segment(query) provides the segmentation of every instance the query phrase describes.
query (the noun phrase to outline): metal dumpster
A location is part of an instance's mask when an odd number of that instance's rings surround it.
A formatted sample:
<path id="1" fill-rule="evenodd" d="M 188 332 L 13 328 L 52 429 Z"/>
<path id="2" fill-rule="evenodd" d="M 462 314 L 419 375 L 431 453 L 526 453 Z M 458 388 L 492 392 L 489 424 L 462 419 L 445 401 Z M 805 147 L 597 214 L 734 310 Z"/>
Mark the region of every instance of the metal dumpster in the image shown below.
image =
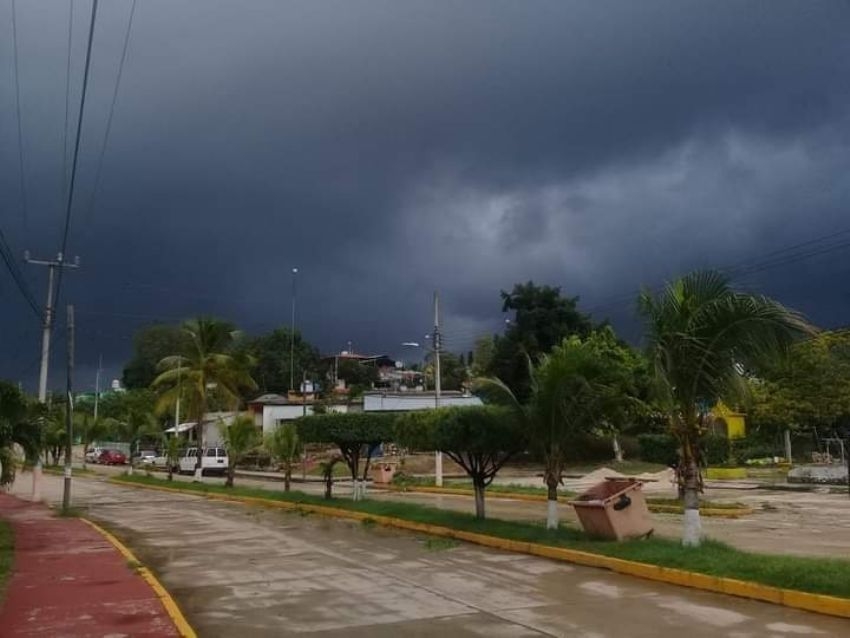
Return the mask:
<path id="1" fill-rule="evenodd" d="M 570 503 L 575 509 L 584 530 L 593 537 L 621 540 L 633 538 L 647 537 L 653 533 L 653 525 L 642 489 L 642 483 L 636 479 L 612 477 L 594 486 L 580 495 Z"/>

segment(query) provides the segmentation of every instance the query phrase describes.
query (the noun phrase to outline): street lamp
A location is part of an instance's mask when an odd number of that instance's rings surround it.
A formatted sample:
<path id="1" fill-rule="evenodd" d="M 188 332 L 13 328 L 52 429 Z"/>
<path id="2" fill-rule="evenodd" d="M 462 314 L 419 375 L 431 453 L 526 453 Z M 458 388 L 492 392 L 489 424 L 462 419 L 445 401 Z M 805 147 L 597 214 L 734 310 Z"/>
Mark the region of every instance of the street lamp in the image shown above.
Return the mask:
<path id="1" fill-rule="evenodd" d="M 291 270 L 292 275 L 291 298 L 291 321 L 290 344 L 290 392 L 294 391 L 294 351 L 295 329 L 296 289 L 296 276 L 298 272 L 298 268 L 294 266 Z"/>

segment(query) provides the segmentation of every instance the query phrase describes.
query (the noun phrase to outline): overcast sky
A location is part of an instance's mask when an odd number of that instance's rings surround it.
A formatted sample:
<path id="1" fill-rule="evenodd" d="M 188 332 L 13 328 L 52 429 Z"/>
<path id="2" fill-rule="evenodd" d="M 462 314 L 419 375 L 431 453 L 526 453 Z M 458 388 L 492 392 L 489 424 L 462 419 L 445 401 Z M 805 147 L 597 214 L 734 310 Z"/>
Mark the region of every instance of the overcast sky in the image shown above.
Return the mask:
<path id="1" fill-rule="evenodd" d="M 298 266 L 297 326 L 325 352 L 346 348 L 404 356 L 400 342 L 421 341 L 431 322 L 431 295 L 441 291 L 447 345 L 456 351 L 504 325 L 498 292 L 526 279 L 559 286 L 636 344 L 641 330 L 634 313 L 635 290 L 697 267 L 772 266 L 738 278 L 737 285 L 771 294 L 826 327 L 850 324 L 850 194 L 850 3 L 842 1 L 614 1 L 138 0 L 99 186 L 94 183 L 132 1 L 110 0 L 99 4 L 69 246 L 83 266 L 65 277 L 63 300 L 77 306 L 79 387 L 91 387 L 99 353 L 110 377 L 119 375 L 136 329 L 148 321 L 211 314 L 229 318 L 250 333 L 290 322 L 291 267 Z M 48 258 L 59 250 L 64 209 L 63 143 L 69 0 L 17 1 L 17 27 L 27 216 L 22 209 L 15 101 L 11 0 L 0 0 L 0 225 L 13 249 Z M 0 275 L 0 375 L 35 386 L 40 328 L 4 270 Z M 90 3 L 75 0 L 71 60 L 71 122 L 79 102 Z M 23 267 L 40 303 L 45 295 L 45 268 Z M 64 341 L 56 340 L 54 386 L 60 383 Z M 772 257 L 772 251 L 828 236 L 833 238 Z"/>

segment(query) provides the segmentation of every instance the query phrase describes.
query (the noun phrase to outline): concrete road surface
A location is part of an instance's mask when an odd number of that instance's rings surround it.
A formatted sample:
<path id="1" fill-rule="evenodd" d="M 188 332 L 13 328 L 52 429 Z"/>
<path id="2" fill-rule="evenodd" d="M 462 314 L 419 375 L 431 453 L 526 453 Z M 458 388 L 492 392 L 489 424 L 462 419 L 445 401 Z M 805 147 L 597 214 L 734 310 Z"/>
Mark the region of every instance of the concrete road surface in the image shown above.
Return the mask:
<path id="1" fill-rule="evenodd" d="M 286 636 L 295 635 L 365 637 L 418 636 L 516 638 L 538 636 L 624 637 L 753 638 L 762 637 L 847 636 L 850 622 L 734 598 L 693 591 L 533 557 L 495 551 L 341 521 L 208 501 L 201 498 L 120 487 L 95 480 L 77 479 L 74 485 L 74 503 L 89 508 L 89 515 L 115 531 L 157 572 L 201 636 Z M 61 478 L 45 477 L 44 496 L 54 502 L 61 498 Z M 25 474 L 12 490 L 20 496 L 29 496 L 30 477 Z"/>

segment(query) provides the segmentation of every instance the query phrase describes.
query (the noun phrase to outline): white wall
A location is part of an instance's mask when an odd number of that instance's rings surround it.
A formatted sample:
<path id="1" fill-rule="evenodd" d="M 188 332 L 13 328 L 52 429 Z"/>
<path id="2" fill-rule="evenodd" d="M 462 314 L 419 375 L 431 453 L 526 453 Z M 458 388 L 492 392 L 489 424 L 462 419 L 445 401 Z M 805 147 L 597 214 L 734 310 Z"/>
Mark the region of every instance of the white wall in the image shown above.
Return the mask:
<path id="1" fill-rule="evenodd" d="M 363 411 L 414 411 L 432 409 L 436 408 L 434 394 L 424 396 L 412 394 L 405 395 L 365 394 Z M 482 401 L 476 396 L 442 396 L 440 400 L 440 407 L 466 407 L 483 405 Z"/>
<path id="2" fill-rule="evenodd" d="M 278 426 L 280 421 L 290 421 L 304 416 L 304 406 L 294 404 L 292 405 L 264 405 L 262 415 L 262 427 L 264 436 L 273 432 Z M 348 412 L 348 406 L 340 404 L 328 406 L 328 410 L 332 412 Z M 313 415 L 313 406 L 308 404 L 306 408 L 306 415 Z"/>

